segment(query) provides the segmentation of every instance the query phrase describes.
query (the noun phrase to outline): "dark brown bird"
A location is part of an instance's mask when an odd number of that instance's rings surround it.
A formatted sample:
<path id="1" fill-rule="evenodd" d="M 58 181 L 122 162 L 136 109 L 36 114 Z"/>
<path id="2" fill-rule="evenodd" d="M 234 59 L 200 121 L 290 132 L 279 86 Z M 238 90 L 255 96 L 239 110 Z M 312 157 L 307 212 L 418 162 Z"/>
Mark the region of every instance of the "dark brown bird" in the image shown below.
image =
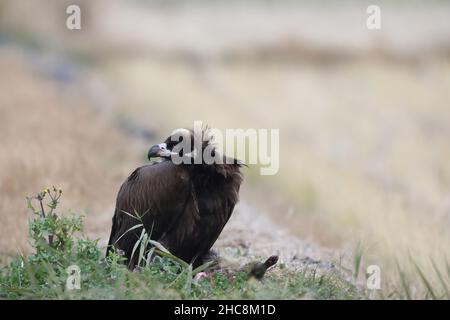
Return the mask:
<path id="1" fill-rule="evenodd" d="M 114 247 L 123 251 L 129 266 L 132 270 L 137 262 L 137 254 L 131 257 L 134 246 L 143 228 L 129 229 L 142 222 L 130 216 L 138 213 L 147 232 L 152 239 L 160 243 L 174 255 L 195 266 L 201 265 L 204 257 L 216 241 L 225 225 L 229 219 L 238 200 L 238 194 L 242 180 L 239 161 L 220 155 L 222 162 L 209 164 L 200 158 L 199 164 L 194 163 L 206 148 L 215 156 L 219 157 L 206 130 L 202 130 L 200 138 L 193 130 L 180 129 L 166 139 L 163 143 L 154 146 L 149 150 L 148 159 L 159 158 L 163 161 L 137 168 L 122 185 L 117 196 L 115 212 L 112 221 L 112 227 L 109 241 L 108 252 Z M 188 150 L 180 149 L 180 143 L 189 139 L 192 147 Z M 174 155 L 181 156 L 185 163 L 179 164 L 174 163 Z M 201 145 L 194 143 L 194 139 L 201 139 Z"/>

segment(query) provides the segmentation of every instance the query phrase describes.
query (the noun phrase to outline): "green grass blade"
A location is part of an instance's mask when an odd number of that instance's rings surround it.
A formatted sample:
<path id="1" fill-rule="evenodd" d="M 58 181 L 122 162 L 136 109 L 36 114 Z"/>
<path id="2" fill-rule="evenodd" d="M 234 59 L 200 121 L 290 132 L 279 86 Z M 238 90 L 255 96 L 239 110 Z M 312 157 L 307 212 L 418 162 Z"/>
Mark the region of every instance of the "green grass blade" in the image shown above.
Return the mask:
<path id="1" fill-rule="evenodd" d="M 158 249 L 155 249 L 155 252 L 162 256 L 173 260 L 177 262 L 185 268 L 188 268 L 189 266 L 190 265 L 181 259 L 171 254 L 172 253 L 162 251 Z"/>
<path id="2" fill-rule="evenodd" d="M 395 263 L 399 274 L 402 287 L 407 299 L 410 300 L 411 300 L 411 296 L 409 288 L 408 282 L 404 273 L 400 267 L 399 263 L 398 263 L 397 259 L 395 259 Z"/>
<path id="3" fill-rule="evenodd" d="M 209 261 L 196 268 L 192 271 L 193 276 L 197 275 L 196 274 L 205 270 L 216 263 L 216 261 Z"/>
<path id="4" fill-rule="evenodd" d="M 192 287 L 193 273 L 192 266 L 190 263 L 189 266 L 187 268 L 187 277 L 185 287 L 185 289 L 188 295 L 190 295 Z"/>
<path id="5" fill-rule="evenodd" d="M 356 281 L 358 277 L 362 261 L 363 254 L 363 250 L 362 246 L 360 242 L 359 241 L 355 250 L 354 263 L 354 280 Z"/>
<path id="6" fill-rule="evenodd" d="M 146 267 L 148 267 L 150 265 L 151 259 L 155 250 L 154 248 L 151 248 L 147 254 L 146 263 Z"/>
<path id="7" fill-rule="evenodd" d="M 446 260 L 447 273 L 449 278 L 450 278 L 450 266 L 448 262 Z"/>
<path id="8" fill-rule="evenodd" d="M 170 254 L 169 250 L 168 250 L 162 245 L 158 242 L 154 240 L 151 240 L 150 238 L 149 243 L 154 246 L 161 251 L 166 253 Z"/>
<path id="9" fill-rule="evenodd" d="M 140 227 L 143 227 L 143 224 L 138 224 L 130 228 L 121 235 L 115 242 L 115 244 L 124 236 L 129 232 Z"/>
<path id="10" fill-rule="evenodd" d="M 30 265 L 27 257 L 23 255 L 21 255 L 21 259 L 23 263 L 23 267 L 28 276 L 30 282 L 33 286 L 37 286 L 38 284 L 37 280 L 36 279 L 35 274 L 32 267 Z"/>
<path id="11" fill-rule="evenodd" d="M 445 294 L 445 296 L 448 298 L 446 299 L 450 299 L 450 293 L 447 285 L 442 275 L 433 258 L 431 257 L 430 256 L 431 263 L 437 275 L 444 290 Z"/>
<path id="12" fill-rule="evenodd" d="M 141 215 L 140 216 L 136 209 L 134 209 L 134 213 L 136 216 L 136 218 L 137 216 L 142 223 L 142 219 L 150 210 L 148 209 Z"/>
<path id="13" fill-rule="evenodd" d="M 148 244 L 148 237 L 147 233 L 144 232 L 141 242 L 139 253 L 139 256 L 137 265 L 140 266 L 141 264 L 141 260 L 142 262 L 144 258 L 144 254 Z"/>
<path id="14" fill-rule="evenodd" d="M 435 294 L 433 289 L 430 283 L 425 276 L 420 268 L 412 257 L 410 255 L 410 259 L 415 267 L 415 268 L 421 279 L 428 291 L 428 292 L 432 298 L 436 300 L 437 298 L 436 294 Z"/>
<path id="15" fill-rule="evenodd" d="M 141 217 L 140 219 L 139 215 L 135 216 L 123 210 L 121 210 L 121 212 L 136 220 L 139 220 L 137 221 L 142 222 Z"/>
<path id="16" fill-rule="evenodd" d="M 187 268 L 184 268 L 180 273 L 167 287 L 169 288 L 173 286 L 181 277 L 187 270 Z"/>
<path id="17" fill-rule="evenodd" d="M 138 246 L 141 244 L 143 236 L 145 235 L 145 230 L 143 229 L 139 238 L 134 245 L 133 248 L 129 263 L 129 267 L 130 266 L 133 260 L 133 258 Z"/>

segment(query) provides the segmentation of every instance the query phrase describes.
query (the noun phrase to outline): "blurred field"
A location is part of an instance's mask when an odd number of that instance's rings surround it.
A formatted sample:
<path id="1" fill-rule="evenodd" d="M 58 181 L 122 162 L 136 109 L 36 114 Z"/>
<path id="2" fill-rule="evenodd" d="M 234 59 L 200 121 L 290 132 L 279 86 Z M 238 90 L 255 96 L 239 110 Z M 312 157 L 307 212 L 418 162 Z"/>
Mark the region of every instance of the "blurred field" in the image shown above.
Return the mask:
<path id="1" fill-rule="evenodd" d="M 0 134 L 1 138 L 0 171 L 1 180 L 0 187 L 1 198 L 0 205 L 1 218 L 0 231 L 0 252 L 2 256 L 20 249 L 26 250 L 27 218 L 25 196 L 30 196 L 48 186 L 59 186 L 70 195 L 64 202 L 65 208 L 77 209 L 77 213 L 101 210 L 113 204 L 116 191 L 126 171 L 136 157 L 129 152 L 131 146 L 112 123 L 92 110 L 88 103 L 71 94 L 63 86 L 59 87 L 37 72 L 24 54 L 17 50 L 9 50 L 2 48 L 0 52 L 0 113 Z"/>
<path id="2" fill-rule="evenodd" d="M 380 264 L 383 274 L 383 293 L 401 291 L 395 258 L 407 275 L 416 297 L 424 297 L 425 290 L 408 255 L 418 263 L 434 286 L 440 286 L 430 259 L 434 259 L 443 273 L 448 269 L 450 238 L 450 8 L 446 2 L 383 3 L 383 28 L 378 34 L 365 29 L 365 2 L 346 2 L 344 6 L 327 7 L 305 3 L 250 5 L 163 5 L 159 2 L 132 1 L 127 4 L 97 1 L 92 5 L 78 1 L 87 8 L 86 28 L 74 35 L 58 25 L 65 18 L 57 8 L 64 8 L 64 0 L 57 5 L 4 1 L 2 11 L 10 13 L 0 23 L 7 36 L 22 45 L 68 57 L 85 68 L 72 86 L 83 92 L 77 85 L 99 75 L 109 91 L 105 114 L 93 111 L 86 100 L 68 98 L 29 71 L 30 65 L 12 51 L 0 50 L 0 93 L 2 152 L 0 159 L 2 201 L 0 205 L 0 249 L 7 252 L 22 243 L 24 196 L 49 184 L 61 186 L 68 194 L 70 208 L 89 208 L 92 212 L 106 210 L 112 205 L 119 183 L 138 162 L 142 145 L 133 146 L 117 128 L 117 119 L 129 121 L 162 137 L 176 127 L 191 126 L 194 120 L 201 120 L 216 128 L 280 128 L 280 172 L 277 176 L 260 177 L 255 168 L 248 170 L 243 200 L 268 213 L 297 236 L 339 251 L 353 249 L 359 241 L 364 247 L 364 264 Z M 43 24 L 27 19 L 19 21 L 11 19 L 27 6 L 42 14 Z M 57 19 L 47 18 L 58 11 Z M 107 234 L 108 224 L 101 232 Z"/>

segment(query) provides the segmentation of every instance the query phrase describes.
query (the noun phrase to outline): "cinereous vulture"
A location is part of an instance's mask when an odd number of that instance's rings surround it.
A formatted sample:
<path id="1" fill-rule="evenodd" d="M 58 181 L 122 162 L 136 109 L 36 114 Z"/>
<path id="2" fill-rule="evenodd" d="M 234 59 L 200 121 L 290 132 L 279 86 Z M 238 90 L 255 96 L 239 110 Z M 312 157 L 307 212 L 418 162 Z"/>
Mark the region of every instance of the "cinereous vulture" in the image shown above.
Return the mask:
<path id="1" fill-rule="evenodd" d="M 142 232 L 142 227 L 132 228 L 141 222 L 133 216 L 139 214 L 145 229 L 152 239 L 160 243 L 174 255 L 195 266 L 202 265 L 205 256 L 216 241 L 230 217 L 237 202 L 240 186 L 243 179 L 240 170 L 242 163 L 237 160 L 220 155 L 216 151 L 207 130 L 201 130 L 201 138 L 194 130 L 180 129 L 166 139 L 165 142 L 151 147 L 148 154 L 148 159 L 161 158 L 159 162 L 137 168 L 125 181 L 118 192 L 108 248 L 108 252 L 114 247 L 123 251 L 130 269 L 134 268 L 137 262 L 138 251 L 131 257 L 134 246 Z M 203 160 L 194 161 L 196 156 L 200 155 L 207 147 L 212 155 L 221 157 L 223 163 L 207 163 Z M 178 148 L 184 139 L 191 139 L 191 152 Z M 176 153 L 186 161 L 178 165 L 172 159 Z M 193 142 L 196 134 L 201 144 Z"/>

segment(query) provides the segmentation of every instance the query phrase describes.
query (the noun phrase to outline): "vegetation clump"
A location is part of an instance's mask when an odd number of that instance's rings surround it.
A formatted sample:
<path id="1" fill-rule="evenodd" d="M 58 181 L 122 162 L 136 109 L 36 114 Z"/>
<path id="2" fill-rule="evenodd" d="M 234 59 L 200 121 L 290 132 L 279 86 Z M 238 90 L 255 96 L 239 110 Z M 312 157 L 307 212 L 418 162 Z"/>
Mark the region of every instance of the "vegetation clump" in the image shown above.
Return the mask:
<path id="1" fill-rule="evenodd" d="M 31 254 L 19 254 L 6 266 L 0 269 L 0 298 L 7 299 L 249 299 L 260 298 L 285 299 L 310 298 L 336 299 L 357 297 L 355 289 L 347 283 L 342 283 L 331 277 L 324 276 L 318 277 L 307 272 L 292 272 L 288 270 L 277 272 L 270 272 L 262 281 L 250 280 L 245 272 L 217 268 L 209 270 L 210 262 L 195 269 L 190 265 L 167 252 L 162 246 L 156 243 L 152 244 L 144 229 L 140 239 L 136 242 L 135 251 L 139 256 L 138 266 L 132 271 L 128 270 L 121 252 L 111 251 L 106 258 L 103 249 L 99 247 L 98 240 L 89 239 L 83 235 L 83 217 L 78 215 L 65 215 L 57 212 L 62 190 L 55 188 L 43 191 L 32 197 L 27 198 L 28 207 L 34 216 L 29 220 L 29 242 L 33 249 Z M 200 277 L 195 275 L 206 271 L 207 277 Z"/>

